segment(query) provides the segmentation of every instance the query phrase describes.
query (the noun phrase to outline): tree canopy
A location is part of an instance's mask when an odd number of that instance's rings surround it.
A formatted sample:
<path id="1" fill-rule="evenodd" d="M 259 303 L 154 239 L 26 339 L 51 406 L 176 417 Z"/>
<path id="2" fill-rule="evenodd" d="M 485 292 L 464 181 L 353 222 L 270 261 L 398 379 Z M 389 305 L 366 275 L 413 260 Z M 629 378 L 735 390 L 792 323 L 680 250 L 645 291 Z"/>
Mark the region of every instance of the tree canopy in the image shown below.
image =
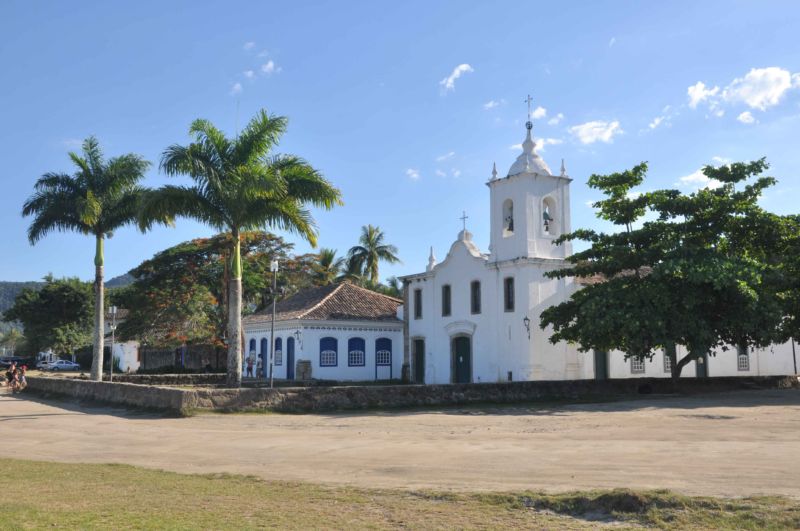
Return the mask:
<path id="1" fill-rule="evenodd" d="M 559 238 L 556 243 L 578 240 L 589 243 L 588 248 L 569 257 L 572 266 L 547 273 L 552 278 L 574 277 L 586 285 L 566 301 L 542 311 L 540 327 L 553 326 L 551 341 L 578 342 L 580 350 L 621 350 L 629 356 L 648 359 L 659 349 L 675 350 L 670 346 L 681 344 L 690 352 L 681 360 L 672 359 L 673 377 L 677 377 L 686 364 L 715 348 L 736 345 L 764 346 L 785 337 L 784 317 L 787 305 L 781 299 L 785 278 L 779 267 L 779 249 L 787 230 L 784 220 L 761 209 L 758 202 L 764 190 L 776 182 L 773 177 L 760 176 L 768 167 L 764 159 L 702 169 L 711 185 L 689 194 L 673 189 L 636 194 L 633 189 L 642 184 L 648 168 L 644 162 L 625 172 L 590 176 L 588 185 L 607 196 L 594 204 L 600 218 L 610 222 L 620 230 L 609 234 L 582 228 Z"/>
<path id="2" fill-rule="evenodd" d="M 30 356 L 50 348 L 59 355 L 72 355 L 76 349 L 90 344 L 92 339 L 92 319 L 94 299 L 91 283 L 83 282 L 76 278 L 55 279 L 50 275 L 44 278 L 45 284 L 39 289 L 25 288 L 16 298 L 14 304 L 4 315 L 6 321 L 19 321 L 24 327 L 26 339 L 21 350 Z"/>

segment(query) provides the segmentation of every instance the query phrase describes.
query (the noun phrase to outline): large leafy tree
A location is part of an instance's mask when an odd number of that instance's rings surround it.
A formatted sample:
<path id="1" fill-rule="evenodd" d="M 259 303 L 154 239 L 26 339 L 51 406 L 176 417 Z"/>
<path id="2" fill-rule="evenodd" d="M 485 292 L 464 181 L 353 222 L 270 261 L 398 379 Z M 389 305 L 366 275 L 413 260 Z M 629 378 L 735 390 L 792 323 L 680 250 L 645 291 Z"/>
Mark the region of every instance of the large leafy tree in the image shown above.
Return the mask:
<path id="1" fill-rule="evenodd" d="M 362 226 L 362 230 L 359 240 L 359 244 L 351 248 L 348 253 L 348 272 L 353 273 L 360 271 L 367 279 L 370 284 L 377 285 L 379 281 L 379 265 L 381 261 L 388 263 L 399 263 L 398 250 L 395 246 L 384 242 L 385 234 L 379 227 L 370 225 Z"/>
<path id="2" fill-rule="evenodd" d="M 558 241 L 583 240 L 590 247 L 569 257 L 572 266 L 548 273 L 551 278 L 575 277 L 586 285 L 565 302 L 546 309 L 541 316 L 541 327 L 553 326 L 552 343 L 563 340 L 579 343 L 581 351 L 617 349 L 637 358 L 651 358 L 658 349 L 665 349 L 672 357 L 672 377 L 678 378 L 683 367 L 717 347 L 726 349 L 731 345 L 764 346 L 780 338 L 784 309 L 780 302 L 781 272 L 776 259 L 781 231 L 780 221 L 757 205 L 763 190 L 776 182 L 773 178 L 760 176 L 768 167 L 763 159 L 748 163 L 736 163 L 719 167 L 706 166 L 703 171 L 713 185 L 689 194 L 674 189 L 637 194 L 632 190 L 643 182 L 648 167 L 643 163 L 625 172 L 590 176 L 589 186 L 603 192 L 607 198 L 594 204 L 599 217 L 614 224 L 619 230 L 610 234 L 583 229 L 562 236 Z M 676 360 L 676 344 L 685 345 L 689 354 Z"/>
<path id="3" fill-rule="evenodd" d="M 230 235 L 226 233 L 209 238 L 201 238 L 185 242 L 160 252 L 131 271 L 134 282 L 129 286 L 115 291 L 111 299 L 119 306 L 129 310 L 124 322 L 120 324 L 118 335 L 124 339 L 134 339 L 146 344 L 161 347 L 174 347 L 186 343 L 223 344 L 222 338 L 227 328 L 225 305 L 230 247 Z M 281 264 L 279 283 L 281 293 L 289 295 L 311 284 L 311 257 L 289 255 L 292 245 L 278 236 L 258 231 L 248 231 L 241 233 L 242 274 L 242 289 L 244 305 L 247 310 L 263 309 L 271 301 L 269 263 L 276 258 Z"/>
<path id="4" fill-rule="evenodd" d="M 198 220 L 230 236 L 229 283 L 227 295 L 229 349 L 228 354 L 228 386 L 241 386 L 242 344 L 238 339 L 242 334 L 242 287 L 241 236 L 243 231 L 269 227 L 294 232 L 316 246 L 317 230 L 308 205 L 329 209 L 341 202 L 340 193 L 312 166 L 298 156 L 270 154 L 286 128 L 287 118 L 267 114 L 263 109 L 249 123 L 239 136 L 231 139 L 207 120 L 195 120 L 188 131 L 194 140 L 189 146 L 172 145 L 163 154 L 160 167 L 168 176 L 186 175 L 195 182 L 190 186 L 167 185 L 148 195 L 141 210 L 140 225 L 144 230 L 167 217 L 185 217 Z"/>
<path id="5" fill-rule="evenodd" d="M 95 299 L 92 379 L 98 381 L 102 378 L 104 335 L 104 241 L 120 228 L 136 220 L 139 200 L 144 190 L 139 184 L 149 166 L 148 162 L 137 154 L 127 154 L 106 160 L 98 142 L 93 136 L 84 141 L 81 154 L 69 152 L 69 157 L 77 169 L 73 176 L 63 173 L 47 173 L 37 180 L 33 194 L 23 205 L 23 216 L 32 216 L 33 220 L 28 230 L 28 238 L 33 245 L 52 231 L 73 231 L 95 237 Z"/>
<path id="6" fill-rule="evenodd" d="M 32 355 L 49 348 L 59 355 L 71 355 L 79 348 L 90 345 L 92 336 L 92 316 L 93 300 L 92 285 L 75 278 L 55 279 L 51 276 L 46 276 L 44 285 L 40 289 L 26 288 L 16 297 L 14 304 L 3 316 L 8 321 L 17 321 L 23 325 L 26 336 L 25 345 L 21 350 L 27 354 Z"/>

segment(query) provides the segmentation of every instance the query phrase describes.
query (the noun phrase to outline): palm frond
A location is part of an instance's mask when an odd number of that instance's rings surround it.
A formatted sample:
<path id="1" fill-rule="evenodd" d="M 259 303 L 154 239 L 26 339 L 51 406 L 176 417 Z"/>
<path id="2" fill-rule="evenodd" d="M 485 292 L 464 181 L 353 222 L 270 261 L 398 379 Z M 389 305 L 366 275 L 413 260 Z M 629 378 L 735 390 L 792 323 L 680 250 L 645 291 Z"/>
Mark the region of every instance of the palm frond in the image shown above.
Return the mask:
<path id="1" fill-rule="evenodd" d="M 280 138 L 286 130 L 288 121 L 286 117 L 270 115 L 263 108 L 251 120 L 236 140 L 233 155 L 234 164 L 241 165 L 251 164 L 265 157 L 274 146 L 278 144 Z"/>
<path id="2" fill-rule="evenodd" d="M 141 230 L 149 230 L 154 225 L 159 223 L 164 224 L 177 217 L 182 217 L 194 219 L 221 231 L 229 229 L 231 224 L 225 213 L 219 209 L 200 187 L 189 187 L 168 185 L 155 190 L 142 194 L 140 206 L 138 223 Z"/>

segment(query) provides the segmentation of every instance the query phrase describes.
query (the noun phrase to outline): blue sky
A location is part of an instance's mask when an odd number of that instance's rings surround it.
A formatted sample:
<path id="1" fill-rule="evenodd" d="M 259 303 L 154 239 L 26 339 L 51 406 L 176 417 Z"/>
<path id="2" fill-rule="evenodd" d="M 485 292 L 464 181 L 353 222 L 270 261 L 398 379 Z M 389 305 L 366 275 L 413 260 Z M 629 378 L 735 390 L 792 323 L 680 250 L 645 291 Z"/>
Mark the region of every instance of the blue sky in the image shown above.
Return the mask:
<path id="1" fill-rule="evenodd" d="M 167 144 L 188 142 L 187 129 L 193 118 L 207 118 L 232 135 L 260 108 L 289 117 L 289 128 L 278 151 L 304 156 L 342 190 L 346 206 L 316 214 L 322 245 L 344 252 L 356 242 L 362 224 L 378 224 L 399 248 L 403 264 L 382 267 L 382 277 L 423 271 L 431 244 L 441 260 L 460 229 L 462 209 L 469 215 L 468 226 L 482 250 L 488 248 L 488 180 L 493 161 L 504 175 L 519 151 L 511 147 L 524 139 L 525 97 L 530 92 L 537 108 L 534 135 L 547 142 L 541 155 L 555 171 L 563 157 L 572 178 L 572 227 L 601 226 L 586 203 L 599 197 L 584 185 L 589 174 L 617 171 L 647 159 L 651 172 L 643 188 L 703 186 L 696 171 L 704 164 L 767 156 L 779 185 L 767 193 L 763 206 L 780 213 L 796 212 L 800 189 L 800 48 L 797 34 L 800 6 L 795 2 L 432 2 L 35 2 L 6 0 L 0 4 L 0 140 L 3 162 L 0 174 L 1 280 L 36 280 L 48 273 L 92 278 L 94 243 L 82 235 L 54 234 L 32 247 L 27 243 L 21 206 L 41 173 L 72 170 L 66 154 L 88 135 L 96 134 L 109 156 L 135 151 L 155 163 L 145 183 L 151 187 L 180 180 L 159 175 L 156 163 Z M 212 232 L 206 227 L 182 219 L 174 229 L 160 228 L 144 236 L 131 228 L 121 230 L 107 244 L 107 278 L 121 274 L 165 247 Z M 290 235 L 302 253 L 310 248 Z"/>

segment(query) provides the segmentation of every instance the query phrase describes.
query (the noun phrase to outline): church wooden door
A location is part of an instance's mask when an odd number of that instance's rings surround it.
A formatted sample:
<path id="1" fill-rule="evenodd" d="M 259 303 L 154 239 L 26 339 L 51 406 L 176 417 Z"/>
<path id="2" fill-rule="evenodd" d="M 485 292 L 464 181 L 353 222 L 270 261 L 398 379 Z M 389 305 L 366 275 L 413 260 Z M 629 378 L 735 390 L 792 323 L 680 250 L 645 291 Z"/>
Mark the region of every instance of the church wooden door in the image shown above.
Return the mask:
<path id="1" fill-rule="evenodd" d="M 453 379 L 454 383 L 467 383 L 471 382 L 471 341 L 469 337 L 456 337 L 453 341 L 453 364 L 454 375 Z"/>
<path id="2" fill-rule="evenodd" d="M 708 355 L 706 354 L 701 357 L 695 361 L 696 369 L 696 378 L 704 378 L 708 376 Z"/>
<path id="3" fill-rule="evenodd" d="M 287 340 L 286 367 L 287 380 L 294 380 L 295 376 L 295 341 L 293 337 L 289 337 Z"/>
<path id="4" fill-rule="evenodd" d="M 608 355 L 605 351 L 601 351 L 595 350 L 594 353 L 595 377 L 596 380 L 604 380 L 608 379 Z"/>
<path id="5" fill-rule="evenodd" d="M 415 339 L 413 342 L 413 356 L 414 382 L 418 384 L 425 384 L 425 343 L 423 339 Z"/>

